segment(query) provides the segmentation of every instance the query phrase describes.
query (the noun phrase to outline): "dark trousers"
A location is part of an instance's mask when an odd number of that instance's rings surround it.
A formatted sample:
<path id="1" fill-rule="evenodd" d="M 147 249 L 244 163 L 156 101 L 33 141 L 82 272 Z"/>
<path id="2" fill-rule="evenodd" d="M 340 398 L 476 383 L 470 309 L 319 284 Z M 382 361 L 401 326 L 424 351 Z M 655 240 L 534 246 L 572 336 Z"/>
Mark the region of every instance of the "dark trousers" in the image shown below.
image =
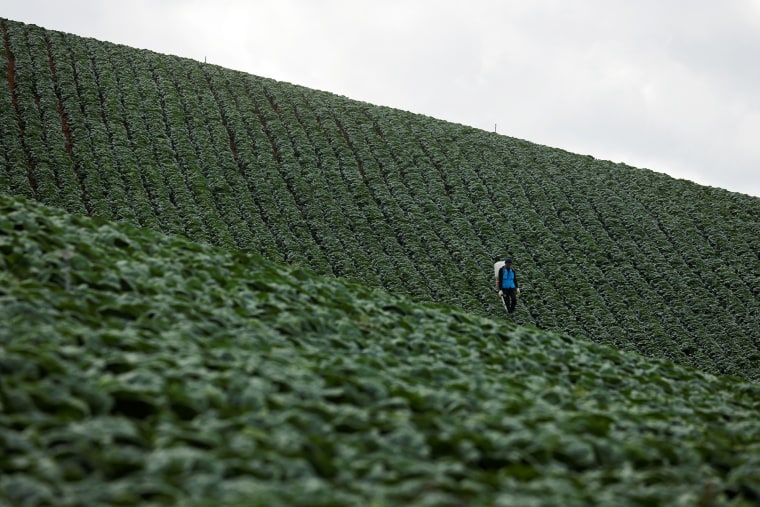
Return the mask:
<path id="1" fill-rule="evenodd" d="M 502 289 L 503 293 L 503 299 L 509 313 L 513 313 L 515 309 L 517 301 L 516 292 L 516 288 L 506 288 Z"/>

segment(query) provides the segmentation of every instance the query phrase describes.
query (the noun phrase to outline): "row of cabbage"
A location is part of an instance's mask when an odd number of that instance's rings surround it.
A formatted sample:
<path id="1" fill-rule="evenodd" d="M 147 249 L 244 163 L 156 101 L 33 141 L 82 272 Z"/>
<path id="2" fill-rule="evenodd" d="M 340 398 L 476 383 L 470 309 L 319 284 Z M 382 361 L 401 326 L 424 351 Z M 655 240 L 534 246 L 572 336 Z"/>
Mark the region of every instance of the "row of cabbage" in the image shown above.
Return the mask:
<path id="1" fill-rule="evenodd" d="M 592 159 L 482 131 L 195 62 L 3 21 L 5 86 L 0 86 L 0 126 L 4 151 L 2 187 L 72 211 L 109 217 L 223 246 L 255 251 L 270 259 L 305 264 L 319 272 L 340 275 L 390 289 L 492 315 L 499 311 L 492 289 L 491 262 L 509 253 L 515 257 L 524 291 L 516 321 L 583 335 L 605 343 L 700 366 L 710 371 L 756 376 L 760 318 L 760 206 L 757 199 L 681 182 L 654 173 Z"/>

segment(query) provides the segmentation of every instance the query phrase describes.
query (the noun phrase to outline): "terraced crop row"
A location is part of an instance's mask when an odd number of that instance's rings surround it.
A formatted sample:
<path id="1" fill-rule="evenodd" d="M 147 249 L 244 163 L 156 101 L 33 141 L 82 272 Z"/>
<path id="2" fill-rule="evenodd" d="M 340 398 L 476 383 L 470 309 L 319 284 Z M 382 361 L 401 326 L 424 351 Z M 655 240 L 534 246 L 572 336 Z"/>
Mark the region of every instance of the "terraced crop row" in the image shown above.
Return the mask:
<path id="1" fill-rule="evenodd" d="M 523 292 L 516 322 L 559 330 L 652 355 L 660 355 L 710 371 L 760 377 L 760 200 L 466 127 L 188 60 L 106 43 L 2 19 L 0 26 L 4 50 L 0 52 L 0 189 L 80 213 L 108 217 L 218 245 L 260 253 L 269 259 L 307 265 L 313 269 L 489 315 L 501 315 L 490 280 L 493 259 L 509 253 L 515 257 Z"/>

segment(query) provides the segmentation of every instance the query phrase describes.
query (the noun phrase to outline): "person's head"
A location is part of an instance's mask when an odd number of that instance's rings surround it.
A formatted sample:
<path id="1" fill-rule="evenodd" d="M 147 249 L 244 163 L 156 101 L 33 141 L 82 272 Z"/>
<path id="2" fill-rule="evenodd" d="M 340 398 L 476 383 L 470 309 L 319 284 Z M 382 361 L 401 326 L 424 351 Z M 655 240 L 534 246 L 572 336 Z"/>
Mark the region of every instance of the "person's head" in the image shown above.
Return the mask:
<path id="1" fill-rule="evenodd" d="M 505 265 L 510 266 L 511 266 L 512 260 L 510 257 L 507 257 L 505 260 Z"/>

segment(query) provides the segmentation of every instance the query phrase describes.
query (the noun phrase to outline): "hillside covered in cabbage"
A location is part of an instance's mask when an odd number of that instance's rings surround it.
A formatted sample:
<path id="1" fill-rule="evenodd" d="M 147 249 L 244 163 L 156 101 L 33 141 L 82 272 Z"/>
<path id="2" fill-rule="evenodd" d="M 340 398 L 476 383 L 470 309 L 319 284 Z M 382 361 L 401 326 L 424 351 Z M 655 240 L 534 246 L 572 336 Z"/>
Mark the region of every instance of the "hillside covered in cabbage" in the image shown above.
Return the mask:
<path id="1" fill-rule="evenodd" d="M 358 505 L 513 506 L 755 506 L 760 497 L 760 199 L 430 118 L 214 66 L 0 19 L 0 431 L 0 504 L 31 506 L 125 505 L 348 506 Z M 492 264 L 507 255 L 514 257 L 523 295 L 510 318 L 495 298 Z"/>
<path id="2" fill-rule="evenodd" d="M 0 19 L 4 51 L 0 51 L 0 189 L 73 212 L 114 219 L 224 247 L 259 253 L 269 260 L 301 264 L 319 273 L 341 276 L 423 301 L 441 302 L 489 317 L 502 316 L 491 279 L 493 259 L 513 256 L 524 292 L 514 321 L 579 336 L 712 371 L 758 379 L 760 312 L 760 199 L 677 180 L 650 171 L 609 163 L 516 139 L 189 60 L 88 39 Z"/>

